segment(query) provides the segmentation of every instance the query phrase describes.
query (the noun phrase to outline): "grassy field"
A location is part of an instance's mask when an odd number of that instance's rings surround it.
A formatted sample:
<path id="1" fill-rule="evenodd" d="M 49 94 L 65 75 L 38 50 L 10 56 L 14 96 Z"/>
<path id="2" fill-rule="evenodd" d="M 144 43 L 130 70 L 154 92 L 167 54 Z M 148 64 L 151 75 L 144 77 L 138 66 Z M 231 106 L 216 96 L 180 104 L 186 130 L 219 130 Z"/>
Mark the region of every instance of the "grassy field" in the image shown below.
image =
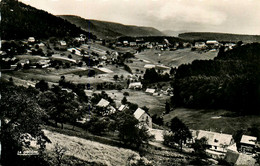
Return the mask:
<path id="1" fill-rule="evenodd" d="M 47 150 L 53 151 L 55 143 L 62 147 L 66 149 L 65 155 L 69 156 L 73 156 L 82 160 L 84 160 L 90 162 L 99 163 L 105 165 L 117 166 L 118 165 L 126 165 L 127 161 L 128 158 L 133 155 L 138 156 L 139 156 L 139 154 L 131 150 L 112 146 L 103 144 L 97 142 L 84 139 L 72 136 L 70 136 L 46 130 L 44 130 L 45 135 L 50 139 L 52 143 L 48 143 L 46 147 Z"/>
<path id="2" fill-rule="evenodd" d="M 151 62 L 151 64 L 158 64 L 158 61 L 160 61 L 162 65 L 163 64 L 170 67 L 179 66 L 182 64 L 186 64 L 190 63 L 195 60 L 205 60 L 212 59 L 217 56 L 217 53 L 219 52 L 206 52 L 200 53 L 197 51 L 191 51 L 190 47 L 185 49 L 179 49 L 175 51 L 163 51 L 152 49 L 148 49 L 136 55 L 137 58 Z M 159 55 L 160 53 L 160 57 Z"/>
<path id="3" fill-rule="evenodd" d="M 156 114 L 161 115 L 162 113 L 165 109 L 165 103 L 169 96 L 153 96 L 149 94 L 142 91 L 138 91 L 126 89 L 125 89 L 121 91 L 115 90 L 106 90 L 106 93 L 115 101 L 117 106 L 120 106 L 121 104 L 121 100 L 122 100 L 124 96 L 123 95 L 124 92 L 128 92 L 129 94 L 129 96 L 127 96 L 127 100 L 132 103 L 138 104 L 139 107 L 141 107 L 145 106 L 149 108 L 149 112 L 151 116 L 152 115 Z M 101 91 L 95 91 L 98 93 Z"/>
<path id="4" fill-rule="evenodd" d="M 258 116 L 238 116 L 230 117 L 224 115 L 230 114 L 230 112 L 225 110 L 199 110 L 182 108 L 178 108 L 166 115 L 165 114 L 164 119 L 165 123 L 170 122 L 171 119 L 176 116 L 182 120 L 189 128 L 193 129 L 208 130 L 226 133 L 232 134 L 236 132 L 237 130 L 242 129 L 246 130 L 254 125 L 260 126 L 260 117 Z"/>

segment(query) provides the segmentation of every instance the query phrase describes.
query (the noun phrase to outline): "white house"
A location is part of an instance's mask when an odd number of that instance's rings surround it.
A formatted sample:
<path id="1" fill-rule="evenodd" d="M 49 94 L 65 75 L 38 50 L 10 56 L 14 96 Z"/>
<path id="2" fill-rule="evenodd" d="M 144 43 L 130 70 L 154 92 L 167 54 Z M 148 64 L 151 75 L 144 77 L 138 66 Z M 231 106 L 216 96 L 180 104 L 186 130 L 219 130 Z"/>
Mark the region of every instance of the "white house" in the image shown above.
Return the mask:
<path id="1" fill-rule="evenodd" d="M 152 128 L 152 119 L 143 109 L 139 108 L 134 112 L 134 117 L 138 120 L 140 125 L 142 125 L 146 126 L 150 128 Z"/>
<path id="2" fill-rule="evenodd" d="M 233 142 L 232 135 L 228 134 L 219 133 L 215 132 L 200 130 L 199 129 L 197 139 L 200 139 L 204 137 L 206 138 L 208 143 L 209 149 L 214 151 L 221 152 L 227 152 L 227 147 L 231 145 Z"/>
<path id="3" fill-rule="evenodd" d="M 204 43 L 206 42 L 196 42 L 194 48 L 201 49 L 203 49 L 207 47 L 208 46 Z"/>
<path id="4" fill-rule="evenodd" d="M 132 82 L 134 83 L 130 83 L 128 88 L 131 89 L 142 89 L 142 85 L 141 82 Z"/>
<path id="5" fill-rule="evenodd" d="M 35 38 L 33 37 L 29 37 L 28 40 L 28 42 L 32 43 L 35 42 Z"/>
<path id="6" fill-rule="evenodd" d="M 243 153 L 250 152 L 248 153 L 253 153 L 256 146 L 257 138 L 257 137 L 250 136 L 246 135 L 242 135 L 242 137 L 240 142 L 241 148 L 240 146 L 240 151 L 242 151 Z"/>

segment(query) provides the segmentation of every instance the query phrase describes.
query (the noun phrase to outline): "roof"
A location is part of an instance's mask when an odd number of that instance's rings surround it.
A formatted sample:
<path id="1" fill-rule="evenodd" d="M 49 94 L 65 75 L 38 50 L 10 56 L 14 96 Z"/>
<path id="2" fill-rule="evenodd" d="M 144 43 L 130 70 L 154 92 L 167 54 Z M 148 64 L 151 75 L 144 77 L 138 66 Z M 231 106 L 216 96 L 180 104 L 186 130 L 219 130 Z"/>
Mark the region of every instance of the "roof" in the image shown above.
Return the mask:
<path id="1" fill-rule="evenodd" d="M 252 136 L 244 135 L 243 135 L 240 142 L 241 143 L 252 145 L 256 145 L 257 138 Z"/>
<path id="2" fill-rule="evenodd" d="M 153 89 L 147 88 L 145 92 L 150 93 L 154 93 L 155 91 L 155 89 Z"/>
<path id="3" fill-rule="evenodd" d="M 215 40 L 210 40 L 206 41 L 206 44 L 218 44 L 219 42 Z"/>
<path id="4" fill-rule="evenodd" d="M 60 45 L 65 46 L 66 46 L 66 42 L 64 41 L 60 41 Z"/>
<path id="5" fill-rule="evenodd" d="M 108 106 L 110 102 L 102 98 L 97 105 L 97 106 L 102 107 L 107 107 Z"/>
<path id="6" fill-rule="evenodd" d="M 134 117 L 137 119 L 139 119 L 145 112 L 143 109 L 139 108 L 134 112 Z"/>
<path id="7" fill-rule="evenodd" d="M 147 64 L 143 67 L 147 69 L 155 68 L 155 65 L 151 64 Z"/>
<path id="8" fill-rule="evenodd" d="M 134 83 L 130 83 L 129 86 L 142 86 L 141 82 L 132 82 Z"/>
<path id="9" fill-rule="evenodd" d="M 208 144 L 213 146 L 230 145 L 232 139 L 232 135 L 219 133 L 215 132 L 200 130 L 199 129 L 199 133 L 197 138 L 200 139 L 203 137 L 206 137 L 208 141 Z"/>
<path id="10" fill-rule="evenodd" d="M 117 109 L 120 111 L 122 111 L 126 106 L 127 105 L 122 105 Z"/>

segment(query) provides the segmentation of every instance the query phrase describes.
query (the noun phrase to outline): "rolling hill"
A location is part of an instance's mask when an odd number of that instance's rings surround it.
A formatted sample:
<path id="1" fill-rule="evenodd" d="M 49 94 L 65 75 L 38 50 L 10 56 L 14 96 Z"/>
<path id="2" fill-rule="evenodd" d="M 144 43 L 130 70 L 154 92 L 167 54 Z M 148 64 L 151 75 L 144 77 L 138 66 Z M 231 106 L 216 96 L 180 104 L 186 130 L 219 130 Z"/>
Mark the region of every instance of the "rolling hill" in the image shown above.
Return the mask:
<path id="1" fill-rule="evenodd" d="M 70 37 L 76 36 L 80 34 L 86 34 L 91 38 L 96 37 L 91 34 L 85 31 L 73 24 L 65 20 L 48 13 L 46 11 L 40 10 L 20 2 L 16 0 L 2 0 L 0 4 L 1 8 L 1 38 L 5 40 L 16 39 L 24 39 L 30 36 L 34 36 L 38 39 L 40 38 L 59 37 L 72 36 Z"/>
<path id="2" fill-rule="evenodd" d="M 130 36 L 134 37 L 141 36 L 159 36 L 164 35 L 163 33 L 156 29 L 151 27 L 144 27 L 128 25 L 124 25 L 119 23 L 108 22 L 104 21 L 92 20 L 85 19 L 77 16 L 69 15 L 61 15 L 58 17 L 60 17 L 74 24 L 83 29 L 96 35 L 97 37 L 102 38 L 107 38 L 105 37 L 113 38 L 121 36 Z"/>
<path id="3" fill-rule="evenodd" d="M 242 41 L 246 43 L 259 42 L 260 42 L 260 35 L 247 35 L 235 34 L 221 33 L 203 32 L 189 32 L 185 33 L 182 33 L 177 36 L 183 39 L 190 40 L 211 40 L 226 41 L 230 41 L 235 42 Z"/>

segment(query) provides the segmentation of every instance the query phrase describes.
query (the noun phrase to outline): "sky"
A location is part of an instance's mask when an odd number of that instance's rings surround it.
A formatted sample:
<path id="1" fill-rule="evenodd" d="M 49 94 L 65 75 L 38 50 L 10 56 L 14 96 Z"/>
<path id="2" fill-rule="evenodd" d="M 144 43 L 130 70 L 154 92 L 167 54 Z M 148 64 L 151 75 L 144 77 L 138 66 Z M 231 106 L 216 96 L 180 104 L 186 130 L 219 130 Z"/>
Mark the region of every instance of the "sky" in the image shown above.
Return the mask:
<path id="1" fill-rule="evenodd" d="M 246 34 L 260 35 L 260 0 L 20 0 L 20 1 L 42 10 L 44 10 L 55 15 L 76 15 L 88 19 L 93 19 L 116 22 L 128 25 L 148 26 L 153 27 L 161 31 L 166 30 L 179 31 L 218 32 Z"/>

